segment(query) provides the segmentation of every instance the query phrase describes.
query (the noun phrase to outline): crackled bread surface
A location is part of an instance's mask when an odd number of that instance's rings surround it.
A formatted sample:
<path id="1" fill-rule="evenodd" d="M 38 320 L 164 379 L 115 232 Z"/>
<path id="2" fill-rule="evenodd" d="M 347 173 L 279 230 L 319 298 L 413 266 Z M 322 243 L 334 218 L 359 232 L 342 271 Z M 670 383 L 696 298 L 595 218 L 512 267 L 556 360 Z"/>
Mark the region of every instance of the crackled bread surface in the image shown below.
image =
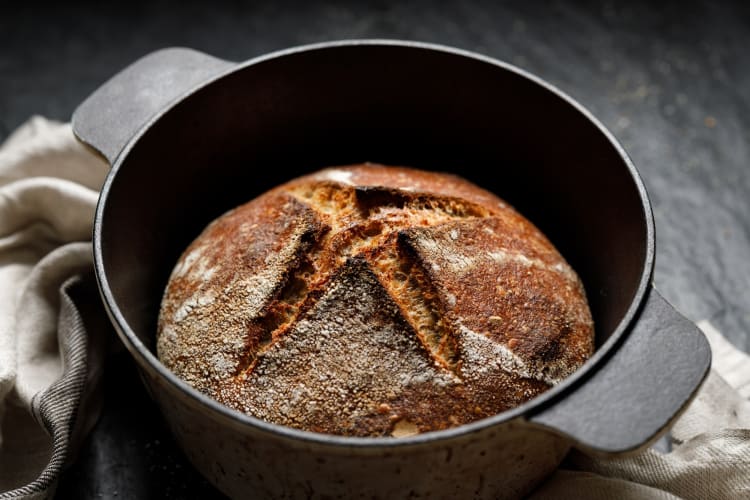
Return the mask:
<path id="1" fill-rule="evenodd" d="M 574 271 L 539 230 L 498 197 L 456 176 L 399 167 L 364 164 L 326 169 L 290 181 L 229 212 L 212 222 L 181 256 L 165 290 L 158 323 L 157 350 L 160 360 L 182 379 L 223 404 L 267 421 L 310 431 L 351 436 L 403 436 L 457 426 L 510 409 L 547 390 L 577 369 L 592 354 L 594 330 L 583 287 Z"/>

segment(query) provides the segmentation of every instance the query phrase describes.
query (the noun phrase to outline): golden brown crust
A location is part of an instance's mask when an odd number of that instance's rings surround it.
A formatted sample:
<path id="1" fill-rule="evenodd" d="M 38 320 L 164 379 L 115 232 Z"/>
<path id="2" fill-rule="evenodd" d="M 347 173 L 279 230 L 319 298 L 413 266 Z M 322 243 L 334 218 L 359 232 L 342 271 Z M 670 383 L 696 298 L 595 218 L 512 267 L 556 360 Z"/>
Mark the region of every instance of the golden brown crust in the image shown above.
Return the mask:
<path id="1" fill-rule="evenodd" d="M 366 164 L 325 169 L 290 181 L 218 218 L 195 240 L 178 261 L 164 295 L 157 333 L 157 353 L 164 364 L 193 386 L 226 405 L 271 422 L 319 432 L 356 436 L 399 436 L 447 428 L 490 416 L 518 405 L 548 389 L 578 368 L 593 352 L 593 325 L 581 281 L 541 232 L 499 198 L 458 177 L 403 168 Z"/>

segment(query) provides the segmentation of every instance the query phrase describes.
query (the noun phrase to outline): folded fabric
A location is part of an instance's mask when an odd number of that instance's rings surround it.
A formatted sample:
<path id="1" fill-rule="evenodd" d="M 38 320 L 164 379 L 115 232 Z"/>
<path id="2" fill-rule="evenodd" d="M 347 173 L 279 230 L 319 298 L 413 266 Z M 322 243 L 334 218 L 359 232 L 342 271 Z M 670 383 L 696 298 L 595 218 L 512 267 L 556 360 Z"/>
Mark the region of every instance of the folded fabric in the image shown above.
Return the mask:
<path id="1" fill-rule="evenodd" d="M 0 147 L 0 499 L 52 497 L 59 475 L 98 416 L 97 382 L 100 378 L 106 342 L 110 335 L 92 275 L 91 228 L 98 191 L 109 168 L 102 159 L 75 141 L 70 126 L 36 117 L 21 127 Z M 651 448 L 628 457 L 598 458 L 573 450 L 562 467 L 531 495 L 532 499 L 655 498 L 735 499 L 750 498 L 750 359 L 734 348 L 707 322 L 698 324 L 707 335 L 714 351 L 713 369 L 697 397 L 671 429 L 673 451 L 663 454 Z"/>
<path id="2" fill-rule="evenodd" d="M 104 339 L 95 331 L 90 337 L 86 327 L 103 324 L 103 315 L 92 274 L 91 227 L 99 189 L 108 170 L 106 163 L 76 142 L 69 126 L 34 117 L 7 139 L 0 149 L 0 498 L 44 498 L 52 496 L 58 478 L 76 443 L 84 437 L 98 414 L 97 398 L 86 395 L 95 389 L 100 373 Z"/>

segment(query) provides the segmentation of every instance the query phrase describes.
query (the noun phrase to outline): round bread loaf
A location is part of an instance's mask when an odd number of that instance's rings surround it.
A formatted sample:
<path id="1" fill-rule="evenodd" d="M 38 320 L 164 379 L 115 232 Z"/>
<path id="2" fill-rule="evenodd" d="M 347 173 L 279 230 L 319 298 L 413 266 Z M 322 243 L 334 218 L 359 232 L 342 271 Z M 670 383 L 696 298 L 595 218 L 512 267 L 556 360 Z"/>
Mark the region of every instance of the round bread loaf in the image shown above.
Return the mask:
<path id="1" fill-rule="evenodd" d="M 181 256 L 165 290 L 158 323 L 157 348 L 160 361 L 189 384 L 223 404 L 266 421 L 310 431 L 350 436 L 402 436 L 448 428 L 487 417 L 514 407 L 547 390 L 577 369 L 593 352 L 594 327 L 582 284 L 567 262 L 536 227 L 498 197 L 457 176 L 398 167 L 366 164 L 325 169 L 290 181 L 225 214 L 212 222 Z"/>

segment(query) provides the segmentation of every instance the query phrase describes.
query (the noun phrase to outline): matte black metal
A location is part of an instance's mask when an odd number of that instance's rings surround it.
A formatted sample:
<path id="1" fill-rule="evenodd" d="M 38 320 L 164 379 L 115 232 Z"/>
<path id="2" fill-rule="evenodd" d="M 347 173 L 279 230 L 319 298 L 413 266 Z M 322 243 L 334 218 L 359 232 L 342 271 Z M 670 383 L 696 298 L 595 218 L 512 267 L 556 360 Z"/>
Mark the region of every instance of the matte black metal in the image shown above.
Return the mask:
<path id="1" fill-rule="evenodd" d="M 550 85 L 510 65 L 464 51 L 416 42 L 376 41 L 335 42 L 293 49 L 255 59 L 230 68 L 223 61 L 202 66 L 195 55 L 200 75 L 175 81 L 176 87 L 154 88 L 151 103 L 124 118 L 87 123 L 113 94 L 118 103 L 129 103 L 128 93 L 142 95 L 134 85 L 153 80 L 147 73 L 183 64 L 185 52 L 163 51 L 157 60 L 143 59 L 111 80 L 73 116 L 75 133 L 115 162 L 101 194 L 94 227 L 95 266 L 106 306 L 123 340 L 145 372 L 162 379 L 213 413 L 286 438 L 352 447 L 397 447 L 444 440 L 523 417 L 556 429 L 581 445 L 611 452 L 630 450 L 657 435 L 692 395 L 707 372 L 709 351 L 701 334 L 652 291 L 649 295 L 654 255 L 653 221 L 648 196 L 634 166 L 612 135 L 582 107 Z M 555 388 L 515 410 L 458 428 L 396 440 L 343 438 L 299 431 L 269 424 L 231 410 L 198 393 L 165 369 L 151 352 L 161 294 L 178 255 L 211 219 L 282 181 L 323 166 L 369 161 L 456 172 L 505 198 L 545 232 L 584 280 L 597 330 L 597 352 L 587 364 Z M 637 367 L 639 380 L 669 380 L 674 366 L 685 376 L 663 392 L 654 392 L 654 384 L 624 383 L 610 389 L 609 381 L 631 380 Z M 632 409 L 646 404 L 641 421 L 633 422 L 634 413 L 602 410 L 629 405 Z M 651 365 L 629 359 L 646 352 Z"/>
<path id="2" fill-rule="evenodd" d="M 156 114 L 172 102 L 200 84 L 228 69 L 235 67 L 237 63 L 231 63 L 188 48 L 170 48 L 154 52 L 142 58 L 114 76 L 91 95 L 76 109 L 72 121 L 75 135 L 104 155 L 112 165 L 117 156 L 125 146 L 149 121 Z"/>

